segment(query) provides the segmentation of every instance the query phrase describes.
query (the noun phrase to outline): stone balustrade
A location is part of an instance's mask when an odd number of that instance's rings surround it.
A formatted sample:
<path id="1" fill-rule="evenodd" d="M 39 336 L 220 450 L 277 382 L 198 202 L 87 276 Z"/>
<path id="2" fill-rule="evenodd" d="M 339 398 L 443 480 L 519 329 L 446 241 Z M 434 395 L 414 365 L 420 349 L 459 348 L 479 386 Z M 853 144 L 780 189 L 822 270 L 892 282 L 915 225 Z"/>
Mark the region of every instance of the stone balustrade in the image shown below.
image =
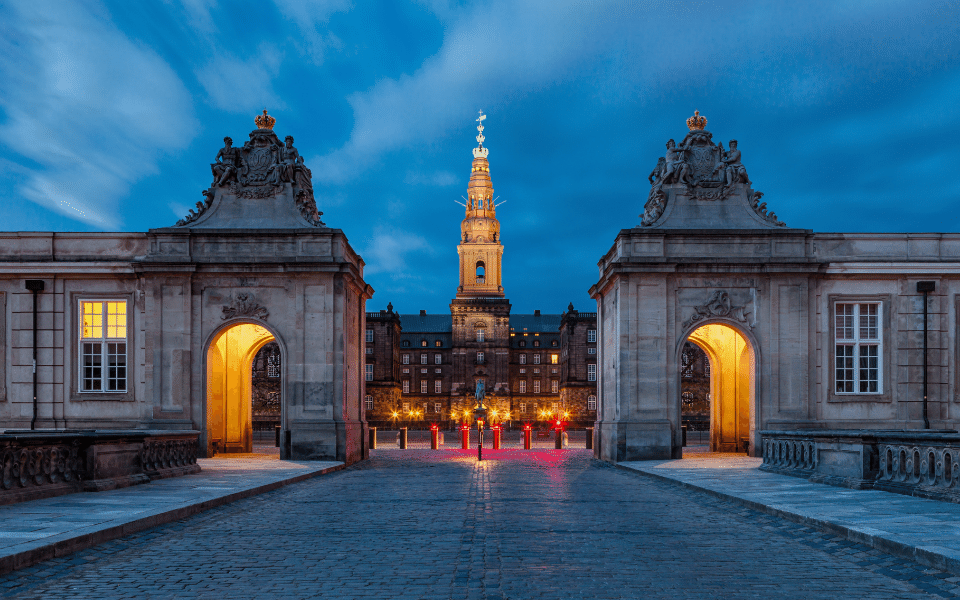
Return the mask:
<path id="1" fill-rule="evenodd" d="M 201 471 L 197 461 L 199 432 L 195 431 L 97 430 L 69 430 L 65 431 L 8 431 L 0 436 L 0 505 L 83 491 L 98 491 L 145 483 L 155 479 L 191 474 Z"/>
<path id="2" fill-rule="evenodd" d="M 886 430 L 802 430 L 798 431 L 761 431 L 763 461 L 760 470 L 806 478 L 812 481 L 859 489 L 875 489 L 932 499 L 960 502 L 960 434 L 954 431 Z"/>

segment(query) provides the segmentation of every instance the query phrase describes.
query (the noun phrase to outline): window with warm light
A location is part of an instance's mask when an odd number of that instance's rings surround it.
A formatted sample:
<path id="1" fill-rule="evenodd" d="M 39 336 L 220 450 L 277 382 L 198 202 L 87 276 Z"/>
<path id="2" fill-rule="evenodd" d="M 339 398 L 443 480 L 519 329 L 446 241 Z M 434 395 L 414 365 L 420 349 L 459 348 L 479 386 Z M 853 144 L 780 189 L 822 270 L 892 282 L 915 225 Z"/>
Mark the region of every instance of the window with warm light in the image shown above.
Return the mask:
<path id="1" fill-rule="evenodd" d="M 410 411 L 410 403 L 406 402 L 402 404 L 402 409 L 404 413 L 409 413 Z"/>
<path id="2" fill-rule="evenodd" d="M 121 393 L 127 391 L 127 301 L 80 301 L 81 328 L 79 350 L 80 390 L 84 392 L 112 392 Z"/>
<path id="3" fill-rule="evenodd" d="M 881 337 L 881 303 L 835 303 L 835 391 L 840 394 L 859 393 L 881 393 L 882 364 L 881 359 L 882 342 Z"/>
<path id="4" fill-rule="evenodd" d="M 479 342 L 484 342 L 485 340 L 485 330 L 482 328 L 478 328 L 475 330 L 476 334 L 476 341 Z"/>
<path id="5" fill-rule="evenodd" d="M 526 412 L 526 404 L 524 403 L 520 403 L 519 405 L 519 409 L 522 413 Z"/>
<path id="6" fill-rule="evenodd" d="M 558 393 L 559 391 L 558 386 L 559 384 L 557 380 L 551 380 L 551 393 Z"/>
<path id="7" fill-rule="evenodd" d="M 421 347 L 427 347 L 428 345 L 428 344 L 427 340 L 423 339 L 425 340 L 421 340 Z"/>
<path id="8" fill-rule="evenodd" d="M 540 381 L 536 379 L 533 383 L 533 393 L 540 393 Z"/>
<path id="9" fill-rule="evenodd" d="M 434 405 L 435 413 L 439 414 L 440 413 L 441 413 L 442 408 L 442 404 L 440 403 L 435 403 Z"/>
<path id="10" fill-rule="evenodd" d="M 440 340 L 435 340 L 435 347 L 441 347 L 443 346 L 443 342 Z"/>
<path id="11" fill-rule="evenodd" d="M 402 383 L 402 392 L 406 394 L 410 393 L 410 381 L 405 379 Z"/>
<path id="12" fill-rule="evenodd" d="M 372 395 L 366 395 L 365 398 L 365 410 L 369 411 L 373 410 L 374 406 L 373 397 Z"/>
<path id="13" fill-rule="evenodd" d="M 550 357 L 550 363 L 553 364 L 558 364 L 558 360 L 559 358 L 557 354 L 551 354 Z"/>

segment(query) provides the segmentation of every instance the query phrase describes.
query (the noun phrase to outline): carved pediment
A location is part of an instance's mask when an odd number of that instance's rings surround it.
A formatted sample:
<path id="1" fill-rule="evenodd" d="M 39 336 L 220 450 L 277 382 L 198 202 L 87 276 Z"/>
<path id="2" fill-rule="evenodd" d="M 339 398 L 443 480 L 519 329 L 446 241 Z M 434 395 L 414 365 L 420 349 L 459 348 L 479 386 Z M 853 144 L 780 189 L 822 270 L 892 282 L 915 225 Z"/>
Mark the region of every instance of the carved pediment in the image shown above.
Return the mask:
<path id="1" fill-rule="evenodd" d="M 241 293 L 234 298 L 229 305 L 223 305 L 221 319 L 224 320 L 237 317 L 251 317 L 262 320 L 266 320 L 269 315 L 268 310 L 259 304 L 253 299 L 251 294 Z"/>
<path id="2" fill-rule="evenodd" d="M 742 305 L 735 305 L 727 291 L 719 290 L 712 292 L 705 303 L 694 307 L 694 312 L 682 325 L 683 329 L 687 329 L 699 321 L 712 318 L 727 318 L 747 325 L 752 329 L 756 323 L 756 291 L 752 288 L 750 301 Z"/>

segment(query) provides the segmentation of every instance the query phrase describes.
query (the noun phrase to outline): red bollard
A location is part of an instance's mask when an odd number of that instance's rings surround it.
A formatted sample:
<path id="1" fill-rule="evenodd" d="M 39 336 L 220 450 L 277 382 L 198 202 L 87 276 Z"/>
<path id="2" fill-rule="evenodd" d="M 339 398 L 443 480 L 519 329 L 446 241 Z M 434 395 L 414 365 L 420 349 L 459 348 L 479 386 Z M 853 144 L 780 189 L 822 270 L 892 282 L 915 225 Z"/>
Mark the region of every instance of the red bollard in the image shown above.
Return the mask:
<path id="1" fill-rule="evenodd" d="M 462 449 L 469 449 L 469 436 L 470 430 L 469 426 L 465 425 L 461 428 Z"/>
<path id="2" fill-rule="evenodd" d="M 501 437 L 502 429 L 500 425 L 495 425 L 493 428 L 494 437 L 493 442 L 493 449 L 498 451 L 501 447 Z"/>
<path id="3" fill-rule="evenodd" d="M 431 424 L 431 450 L 439 450 L 439 433 L 437 424 Z"/>
<path id="4" fill-rule="evenodd" d="M 524 425 L 523 430 L 523 447 L 526 451 L 531 449 L 531 439 L 532 433 L 530 425 Z"/>

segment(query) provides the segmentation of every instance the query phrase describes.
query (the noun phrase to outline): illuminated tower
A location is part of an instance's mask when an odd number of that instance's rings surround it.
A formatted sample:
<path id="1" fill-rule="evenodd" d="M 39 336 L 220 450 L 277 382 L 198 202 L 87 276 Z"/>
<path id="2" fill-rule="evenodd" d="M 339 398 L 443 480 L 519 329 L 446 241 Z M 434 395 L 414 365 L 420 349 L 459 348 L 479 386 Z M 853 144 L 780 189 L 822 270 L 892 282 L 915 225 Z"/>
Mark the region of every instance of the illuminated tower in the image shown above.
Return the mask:
<path id="1" fill-rule="evenodd" d="M 453 353 L 453 383 L 454 405 L 463 408 L 472 408 L 477 380 L 483 380 L 490 403 L 509 402 L 509 379 L 510 303 L 504 296 L 501 275 L 501 262 L 503 247 L 500 242 L 500 225 L 495 213 L 494 198 L 487 157 L 488 149 L 483 147 L 483 120 L 487 117 L 481 113 L 478 122 L 477 146 L 473 151 L 473 159 L 465 215 L 461 225 L 460 241 L 457 248 L 460 260 L 459 281 L 456 297 L 450 304 L 452 321 Z"/>
<path id="2" fill-rule="evenodd" d="M 501 264 L 503 248 L 500 242 L 500 224 L 496 217 L 492 184 L 489 171 L 488 149 L 483 147 L 483 121 L 486 116 L 481 113 L 478 122 L 478 147 L 473 150 L 472 170 L 468 186 L 466 213 L 461 225 L 461 241 L 458 247 L 460 262 L 459 285 L 456 298 L 504 297 L 501 276 Z"/>

